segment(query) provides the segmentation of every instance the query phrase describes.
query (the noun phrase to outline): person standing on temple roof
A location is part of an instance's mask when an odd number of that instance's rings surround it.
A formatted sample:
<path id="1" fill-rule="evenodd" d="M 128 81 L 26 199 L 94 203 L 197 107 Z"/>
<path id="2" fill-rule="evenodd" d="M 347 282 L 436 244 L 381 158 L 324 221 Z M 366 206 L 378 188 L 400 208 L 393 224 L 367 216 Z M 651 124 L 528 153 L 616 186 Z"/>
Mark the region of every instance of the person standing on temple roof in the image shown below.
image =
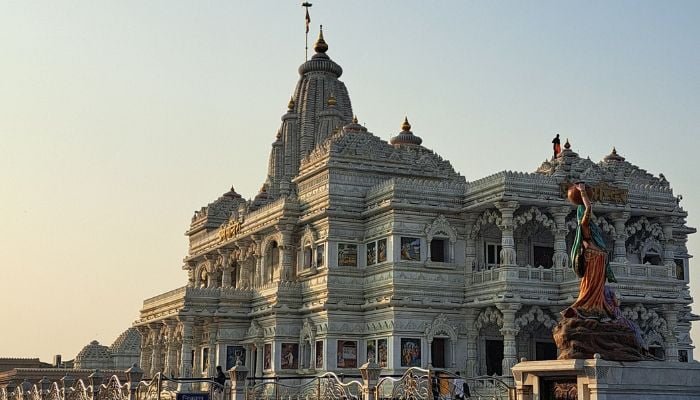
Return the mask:
<path id="1" fill-rule="evenodd" d="M 561 151 L 561 146 L 559 136 L 559 134 L 556 134 L 556 136 L 552 141 L 553 146 L 554 158 L 556 158 Z"/>

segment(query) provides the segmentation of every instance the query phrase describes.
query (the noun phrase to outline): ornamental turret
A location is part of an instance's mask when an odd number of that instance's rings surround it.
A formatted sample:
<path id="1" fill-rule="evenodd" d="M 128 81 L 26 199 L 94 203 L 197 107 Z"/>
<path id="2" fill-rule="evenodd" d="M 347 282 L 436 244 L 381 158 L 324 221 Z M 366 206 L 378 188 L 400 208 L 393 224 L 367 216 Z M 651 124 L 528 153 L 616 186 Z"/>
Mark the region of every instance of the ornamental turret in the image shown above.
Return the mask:
<path id="1" fill-rule="evenodd" d="M 326 102 L 328 107 L 327 109 L 319 113 L 319 129 L 318 127 L 315 143 L 317 144 L 322 143 L 325 139 L 343 125 L 343 115 L 337 108 L 337 100 L 332 93 Z"/>
<path id="2" fill-rule="evenodd" d="M 268 170 L 269 172 L 268 179 L 271 183 L 270 196 L 274 198 L 278 197 L 280 193 L 280 183 L 283 179 L 284 175 L 284 147 L 282 139 L 282 133 L 281 129 L 277 131 L 275 143 L 273 142 L 269 160 Z"/>
<path id="3" fill-rule="evenodd" d="M 418 146 L 422 144 L 422 139 L 414 134 L 411 130 L 411 126 L 406 116 L 401 126 L 401 131 L 398 135 L 391 138 L 390 141 L 391 144 L 397 147 L 402 146 Z"/>

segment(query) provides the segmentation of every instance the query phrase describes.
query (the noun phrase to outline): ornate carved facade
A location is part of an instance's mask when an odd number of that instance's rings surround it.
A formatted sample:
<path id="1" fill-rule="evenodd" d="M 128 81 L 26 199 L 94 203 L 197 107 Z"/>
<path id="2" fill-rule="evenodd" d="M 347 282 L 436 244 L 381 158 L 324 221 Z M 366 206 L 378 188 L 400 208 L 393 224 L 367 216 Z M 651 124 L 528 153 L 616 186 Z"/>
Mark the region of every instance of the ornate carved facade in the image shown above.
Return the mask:
<path id="1" fill-rule="evenodd" d="M 550 332 L 561 311 L 577 297 L 578 280 L 569 268 L 568 251 L 576 224 L 573 207 L 563 197 L 561 187 L 582 179 L 594 187 L 594 221 L 604 232 L 625 314 L 638 323 L 658 357 L 673 360 L 691 358 L 690 321 L 696 318 L 689 308 L 687 236 L 696 230 L 685 225 L 686 212 L 681 208 L 668 183 L 627 162 L 615 150 L 598 163 L 580 157 L 567 145 L 557 158 L 544 162 L 534 173 L 502 172 L 468 183 L 448 162 L 424 146 L 406 121 L 391 142 L 384 141 L 356 122 L 346 87 L 339 79 L 343 69 L 326 55 L 328 47 L 321 37 L 315 46 L 316 54 L 299 68 L 300 77 L 270 152 L 267 179 L 254 199 L 246 201 L 232 189 L 194 214 L 188 233 L 190 244 L 183 268 L 187 275 L 185 286 L 144 301 L 140 318 L 135 324 L 142 336 L 141 365 L 147 374 L 159 371 L 181 376 L 213 376 L 216 364 L 228 369 L 239 359 L 258 376 L 290 375 L 320 371 L 353 372 L 371 356 L 391 373 L 416 365 L 466 370 L 468 374 L 508 374 L 518 358 L 539 359 L 557 357 Z"/>

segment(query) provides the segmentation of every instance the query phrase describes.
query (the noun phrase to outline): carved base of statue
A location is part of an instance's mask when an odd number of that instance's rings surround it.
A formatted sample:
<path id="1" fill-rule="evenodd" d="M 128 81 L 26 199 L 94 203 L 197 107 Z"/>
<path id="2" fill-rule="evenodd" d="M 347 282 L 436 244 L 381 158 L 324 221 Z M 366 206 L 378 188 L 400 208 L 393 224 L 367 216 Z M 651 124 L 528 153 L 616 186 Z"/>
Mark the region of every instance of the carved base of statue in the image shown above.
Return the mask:
<path id="1" fill-rule="evenodd" d="M 594 319 L 575 317 L 564 317 L 553 330 L 554 341 L 560 353 L 557 359 L 589 359 L 594 358 L 594 354 L 599 353 L 602 359 L 613 361 L 635 361 L 648 360 L 643 349 L 639 347 L 634 331 L 627 326 L 616 321 L 604 322 Z"/>

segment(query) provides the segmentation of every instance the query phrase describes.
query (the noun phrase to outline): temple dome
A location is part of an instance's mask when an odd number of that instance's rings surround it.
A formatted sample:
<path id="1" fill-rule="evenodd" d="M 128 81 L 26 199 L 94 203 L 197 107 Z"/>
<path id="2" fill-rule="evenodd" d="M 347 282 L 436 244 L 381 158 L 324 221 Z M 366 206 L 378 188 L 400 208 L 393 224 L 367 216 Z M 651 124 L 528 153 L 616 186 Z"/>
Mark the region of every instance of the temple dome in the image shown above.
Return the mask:
<path id="1" fill-rule="evenodd" d="M 112 360 L 112 368 L 119 369 L 127 369 L 133 364 L 139 362 L 141 341 L 142 336 L 135 327 L 131 327 L 120 334 L 112 344 L 109 349 Z"/>
<path id="2" fill-rule="evenodd" d="M 111 355 L 126 354 L 132 355 L 140 353 L 141 335 L 136 328 L 132 327 L 121 333 L 109 348 Z"/>
<path id="3" fill-rule="evenodd" d="M 100 345 L 98 341 L 93 340 L 80 351 L 75 357 L 74 364 L 76 369 L 108 369 L 112 367 L 111 356 L 109 348 L 106 346 Z"/>
<path id="4" fill-rule="evenodd" d="M 411 145 L 418 146 L 422 144 L 422 139 L 411 132 L 411 126 L 406 116 L 401 126 L 402 130 L 398 135 L 391 138 L 390 141 L 391 144 L 396 146 L 401 145 Z"/>

